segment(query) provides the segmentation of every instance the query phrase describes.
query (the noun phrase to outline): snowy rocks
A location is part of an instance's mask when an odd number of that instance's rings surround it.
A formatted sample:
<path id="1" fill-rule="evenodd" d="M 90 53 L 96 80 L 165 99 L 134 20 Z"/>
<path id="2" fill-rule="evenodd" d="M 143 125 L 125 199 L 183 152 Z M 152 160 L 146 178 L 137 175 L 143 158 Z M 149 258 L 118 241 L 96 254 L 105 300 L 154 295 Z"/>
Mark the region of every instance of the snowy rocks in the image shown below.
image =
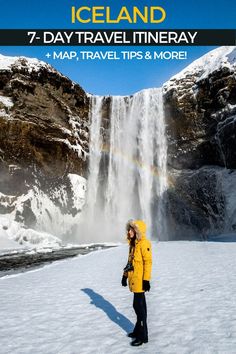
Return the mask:
<path id="1" fill-rule="evenodd" d="M 181 72 L 165 83 L 163 88 L 165 101 L 165 108 L 167 128 L 168 148 L 168 164 L 172 167 L 177 169 L 190 168 L 198 168 L 205 165 L 216 165 L 223 166 L 227 165 L 228 168 L 235 168 L 235 137 L 236 129 L 234 120 L 236 111 L 236 51 L 235 47 L 221 47 L 212 51 L 194 62 Z"/>
<path id="2" fill-rule="evenodd" d="M 234 223 L 229 216 L 228 202 L 229 198 L 226 194 L 224 180 L 231 185 L 234 178 L 234 170 L 236 166 L 236 124 L 236 47 L 220 47 L 208 53 L 194 62 L 181 72 L 165 83 L 163 87 L 165 104 L 168 148 L 168 168 L 173 181 L 173 186 L 167 191 L 169 222 L 172 238 L 197 237 L 204 238 L 213 233 L 222 232 L 229 232 L 234 230 Z M 236 207 L 231 203 L 231 210 L 230 215 L 235 215 Z"/>
<path id="3" fill-rule="evenodd" d="M 0 109 L 1 113 L 0 128 L 0 148 L 7 163 L 17 163 L 23 166 L 36 166 L 46 175 L 61 176 L 67 173 L 77 173 L 85 176 L 87 165 L 88 143 L 88 119 L 89 99 L 81 87 L 59 73 L 47 64 L 32 59 L 18 58 L 10 65 L 3 65 L 4 57 L 0 57 Z"/>
<path id="4" fill-rule="evenodd" d="M 21 57 L 7 57 L 0 55 L 0 193 L 0 213 L 9 216 L 9 220 L 17 222 L 23 227 L 33 227 L 42 231 L 49 231 L 62 237 L 74 222 L 82 208 L 86 186 L 85 179 L 79 176 L 86 177 L 87 171 L 89 144 L 88 124 L 89 104 L 89 97 L 80 86 L 58 72 L 49 65 L 36 59 L 32 59 Z M 11 237 L 10 227 L 7 231 Z M 42 222 L 42 215 L 46 216 Z"/>

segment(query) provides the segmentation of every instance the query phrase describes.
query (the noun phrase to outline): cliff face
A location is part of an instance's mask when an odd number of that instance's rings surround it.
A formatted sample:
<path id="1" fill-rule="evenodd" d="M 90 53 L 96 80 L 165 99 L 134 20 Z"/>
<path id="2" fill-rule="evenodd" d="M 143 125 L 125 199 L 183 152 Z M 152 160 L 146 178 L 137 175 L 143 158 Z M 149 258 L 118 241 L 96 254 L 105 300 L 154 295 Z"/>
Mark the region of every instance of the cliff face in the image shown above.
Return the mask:
<path id="1" fill-rule="evenodd" d="M 174 187 L 167 192 L 169 224 L 172 237 L 196 237 L 201 234 L 203 238 L 218 232 L 229 232 L 235 230 L 236 220 L 236 204 L 234 207 L 232 201 L 236 196 L 233 188 L 230 192 L 229 188 L 235 178 L 236 158 L 236 141 L 235 137 L 236 129 L 236 47 L 220 47 L 197 60 L 184 70 L 166 83 L 163 88 L 164 93 L 168 146 L 168 164 L 169 172 L 172 177 Z"/>
<path id="2" fill-rule="evenodd" d="M 35 227 L 41 230 L 47 229 L 61 236 L 67 231 L 67 227 L 61 228 L 61 216 L 66 214 L 70 220 L 82 208 L 85 186 L 85 181 L 81 176 L 86 177 L 87 172 L 89 131 L 88 124 L 89 98 L 81 87 L 56 71 L 49 65 L 34 59 L 7 57 L 0 56 L 0 192 L 0 212 L 2 216 L 11 214 L 10 218 L 27 227 Z M 43 222 L 43 215 L 47 216 Z M 6 231 L 9 225 L 5 225 Z"/>
<path id="3" fill-rule="evenodd" d="M 4 152 L 4 160 L 10 163 L 16 163 L 27 167 L 35 165 L 46 175 L 61 176 L 68 172 L 84 174 L 86 167 L 86 158 L 88 151 L 88 112 L 89 106 L 88 97 L 79 85 L 73 83 L 67 78 L 61 75 L 47 64 L 20 58 L 14 61 L 9 68 L 1 68 L 0 73 L 0 107 L 1 111 L 0 132 L 1 136 L 0 147 Z"/>

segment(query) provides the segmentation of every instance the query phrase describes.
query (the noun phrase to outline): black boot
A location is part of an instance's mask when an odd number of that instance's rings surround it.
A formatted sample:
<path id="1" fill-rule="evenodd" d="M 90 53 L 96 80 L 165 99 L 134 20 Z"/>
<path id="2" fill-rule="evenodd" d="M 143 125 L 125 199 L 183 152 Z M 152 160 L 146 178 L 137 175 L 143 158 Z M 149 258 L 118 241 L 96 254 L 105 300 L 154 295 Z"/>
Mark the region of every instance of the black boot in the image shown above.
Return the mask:
<path id="1" fill-rule="evenodd" d="M 144 342 L 143 341 L 139 339 L 135 339 L 135 340 L 131 342 L 131 346 L 139 346 L 143 344 Z"/>
<path id="2" fill-rule="evenodd" d="M 127 336 L 130 338 L 136 338 L 136 334 L 133 332 L 129 333 Z"/>

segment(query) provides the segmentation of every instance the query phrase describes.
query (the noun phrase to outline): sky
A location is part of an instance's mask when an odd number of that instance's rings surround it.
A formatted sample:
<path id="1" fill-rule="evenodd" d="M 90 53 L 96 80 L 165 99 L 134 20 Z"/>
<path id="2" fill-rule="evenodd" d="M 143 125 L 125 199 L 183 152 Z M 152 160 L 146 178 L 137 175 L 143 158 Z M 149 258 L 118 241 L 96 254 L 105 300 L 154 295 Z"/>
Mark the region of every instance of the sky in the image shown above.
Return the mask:
<path id="1" fill-rule="evenodd" d="M 144 28 L 151 29 L 235 29 L 236 2 L 229 0 L 222 1 L 218 0 L 174 0 L 135 0 L 124 1 L 110 0 L 43 0 L 39 1 L 25 0 L 18 1 L 14 0 L 0 0 L 1 11 L 0 16 L 1 29 L 14 29 L 18 28 L 31 29 L 95 29 L 99 28 L 120 29 Z M 74 81 L 78 83 L 89 93 L 100 95 L 128 95 L 143 89 L 153 87 L 159 87 L 172 76 L 184 68 L 194 60 L 216 47 L 210 46 L 178 47 L 103 47 L 58 47 L 54 46 L 46 47 L 19 47 L 1 46 L 0 54 L 12 56 L 23 56 L 34 57 L 47 62 Z M 78 8 L 82 6 L 109 6 L 115 15 L 122 6 L 126 6 L 130 9 L 134 6 L 141 8 L 145 6 L 162 6 L 166 12 L 166 20 L 160 24 L 149 24 L 137 23 L 136 25 L 124 23 L 113 25 L 71 23 L 71 6 Z M 170 51 L 174 50 L 187 52 L 187 59 L 183 60 L 99 60 L 86 60 L 82 61 L 64 60 L 54 60 L 46 57 L 47 52 L 66 50 L 71 51 L 88 50 L 97 51 L 115 50 L 119 53 L 123 50 L 133 50 Z"/>

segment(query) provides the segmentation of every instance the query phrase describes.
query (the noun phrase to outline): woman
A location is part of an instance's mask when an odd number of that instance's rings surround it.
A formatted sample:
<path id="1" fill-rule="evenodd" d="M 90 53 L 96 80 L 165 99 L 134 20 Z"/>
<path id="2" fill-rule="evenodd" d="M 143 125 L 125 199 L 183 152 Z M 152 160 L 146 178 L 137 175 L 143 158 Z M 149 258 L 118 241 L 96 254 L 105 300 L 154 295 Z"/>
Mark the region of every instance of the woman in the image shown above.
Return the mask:
<path id="1" fill-rule="evenodd" d="M 151 245 L 150 241 L 146 239 L 146 224 L 141 220 L 130 220 L 127 224 L 127 237 L 129 244 L 129 251 L 128 262 L 124 270 L 122 281 L 122 286 L 127 286 L 127 278 L 129 285 L 130 291 L 134 293 L 133 307 L 137 316 L 137 320 L 133 332 L 128 334 L 128 336 L 135 339 L 131 343 L 132 346 L 138 346 L 148 342 L 147 316 L 147 312 L 145 296 L 145 291 L 150 291 L 150 283 L 152 263 L 152 258 Z"/>

